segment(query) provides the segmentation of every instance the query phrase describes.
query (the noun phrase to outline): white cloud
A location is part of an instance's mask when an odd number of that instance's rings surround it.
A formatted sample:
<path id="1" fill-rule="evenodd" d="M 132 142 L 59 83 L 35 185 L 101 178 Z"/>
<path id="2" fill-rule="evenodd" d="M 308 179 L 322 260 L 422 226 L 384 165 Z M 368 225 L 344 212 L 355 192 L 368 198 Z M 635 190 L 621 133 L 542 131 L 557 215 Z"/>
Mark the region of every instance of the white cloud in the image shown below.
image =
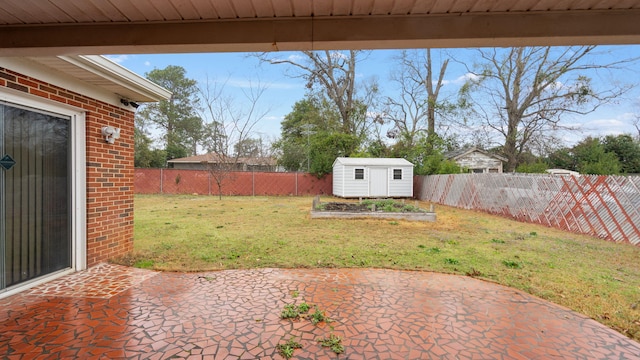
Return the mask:
<path id="1" fill-rule="evenodd" d="M 145 61 L 144 64 L 144 66 L 149 67 L 152 65 L 150 61 Z"/>
<path id="2" fill-rule="evenodd" d="M 127 55 L 106 55 L 107 58 L 116 63 L 120 64 L 127 60 L 130 57 Z"/>
<path id="3" fill-rule="evenodd" d="M 580 124 L 580 123 L 575 124 L 579 129 L 582 137 L 590 136 L 595 137 L 600 137 L 610 135 L 619 135 L 623 134 L 634 133 L 635 131 L 629 118 L 629 113 L 624 113 L 611 118 L 600 118 L 586 121 Z"/>
<path id="4" fill-rule="evenodd" d="M 283 116 L 269 115 L 264 117 L 264 120 L 269 121 L 275 121 L 279 122 L 283 120 L 284 118 Z"/>
<path id="5" fill-rule="evenodd" d="M 595 119 L 597 120 L 592 120 L 585 123 L 585 126 L 588 127 L 611 128 L 615 128 L 624 127 L 625 123 L 624 122 L 617 119 Z"/>
<path id="6" fill-rule="evenodd" d="M 287 58 L 287 60 L 294 62 L 299 62 L 304 59 L 306 58 L 296 53 L 293 54 L 289 55 Z"/>
<path id="7" fill-rule="evenodd" d="M 473 81 L 478 80 L 479 76 L 475 74 L 471 73 L 467 73 L 465 74 L 460 76 L 453 80 L 443 80 L 443 84 L 445 85 L 452 84 L 457 85 L 461 85 L 465 83 L 470 80 Z"/>

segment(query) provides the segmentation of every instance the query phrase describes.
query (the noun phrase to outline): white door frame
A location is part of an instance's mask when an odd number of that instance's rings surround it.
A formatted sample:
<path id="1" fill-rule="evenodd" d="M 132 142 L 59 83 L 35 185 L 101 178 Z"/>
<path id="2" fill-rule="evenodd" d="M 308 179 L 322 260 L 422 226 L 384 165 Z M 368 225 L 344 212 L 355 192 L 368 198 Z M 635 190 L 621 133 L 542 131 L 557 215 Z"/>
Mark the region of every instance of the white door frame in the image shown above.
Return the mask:
<path id="1" fill-rule="evenodd" d="M 36 279 L 22 283 L 0 293 L 0 298 L 6 297 L 26 289 L 65 275 L 69 273 L 86 269 L 87 246 L 86 233 L 86 133 L 86 116 L 83 110 L 64 104 L 5 88 L 0 88 L 0 101 L 59 114 L 70 118 L 71 126 L 70 148 L 71 154 L 71 217 L 72 221 L 71 230 L 72 242 L 71 268 L 52 273 Z"/>

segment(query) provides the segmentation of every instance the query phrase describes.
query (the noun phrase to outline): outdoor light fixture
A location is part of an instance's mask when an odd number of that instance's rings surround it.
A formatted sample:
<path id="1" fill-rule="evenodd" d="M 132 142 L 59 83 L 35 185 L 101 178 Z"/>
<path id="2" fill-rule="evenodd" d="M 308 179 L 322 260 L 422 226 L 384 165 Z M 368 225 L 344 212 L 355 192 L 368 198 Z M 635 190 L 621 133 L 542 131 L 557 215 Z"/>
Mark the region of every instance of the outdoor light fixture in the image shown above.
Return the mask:
<path id="1" fill-rule="evenodd" d="M 139 106 L 139 104 L 135 102 L 128 100 L 124 98 L 123 97 L 120 101 L 123 105 L 128 106 L 132 106 L 132 107 L 137 109 Z"/>
<path id="2" fill-rule="evenodd" d="M 105 126 L 103 127 L 102 128 L 102 135 L 107 143 L 112 144 L 114 144 L 116 139 L 120 139 L 120 128 L 116 128 L 111 126 Z"/>

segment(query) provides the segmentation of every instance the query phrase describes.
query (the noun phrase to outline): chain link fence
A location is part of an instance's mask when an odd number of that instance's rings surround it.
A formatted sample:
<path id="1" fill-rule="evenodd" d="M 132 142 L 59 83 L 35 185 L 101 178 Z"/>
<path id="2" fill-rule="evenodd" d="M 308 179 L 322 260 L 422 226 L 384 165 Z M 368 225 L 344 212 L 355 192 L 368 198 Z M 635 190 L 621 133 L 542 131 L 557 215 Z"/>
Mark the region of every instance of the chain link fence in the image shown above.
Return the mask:
<path id="1" fill-rule="evenodd" d="M 458 174 L 454 175 L 416 176 L 414 183 L 414 194 L 418 199 L 455 207 L 478 210 L 513 218 L 522 221 L 541 224 L 574 232 L 586 234 L 617 242 L 628 242 L 635 245 L 640 245 L 640 176 L 559 176 L 524 174 Z"/>
<path id="2" fill-rule="evenodd" d="M 291 196 L 332 194 L 332 176 L 328 175 L 320 179 L 308 173 L 260 172 L 230 172 L 214 176 L 207 170 L 153 169 L 141 169 L 135 169 L 134 189 L 136 194 L 183 194 L 218 195 L 220 191 L 223 196 L 239 195 L 244 196 Z M 222 183 L 219 189 L 217 179 Z"/>

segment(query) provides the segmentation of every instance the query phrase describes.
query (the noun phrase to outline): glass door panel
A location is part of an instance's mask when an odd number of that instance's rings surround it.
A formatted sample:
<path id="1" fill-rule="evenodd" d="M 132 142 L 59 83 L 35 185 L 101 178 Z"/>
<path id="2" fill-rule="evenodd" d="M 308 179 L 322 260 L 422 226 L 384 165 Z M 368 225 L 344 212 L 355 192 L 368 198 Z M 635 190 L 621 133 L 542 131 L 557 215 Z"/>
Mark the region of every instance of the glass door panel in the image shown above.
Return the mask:
<path id="1" fill-rule="evenodd" d="M 0 129 L 2 133 L 0 140 L 0 241 L 0 269 L 1 275 L 0 290 L 70 267 L 71 262 L 70 203 L 70 123 L 69 119 L 62 116 L 0 103 Z"/>

